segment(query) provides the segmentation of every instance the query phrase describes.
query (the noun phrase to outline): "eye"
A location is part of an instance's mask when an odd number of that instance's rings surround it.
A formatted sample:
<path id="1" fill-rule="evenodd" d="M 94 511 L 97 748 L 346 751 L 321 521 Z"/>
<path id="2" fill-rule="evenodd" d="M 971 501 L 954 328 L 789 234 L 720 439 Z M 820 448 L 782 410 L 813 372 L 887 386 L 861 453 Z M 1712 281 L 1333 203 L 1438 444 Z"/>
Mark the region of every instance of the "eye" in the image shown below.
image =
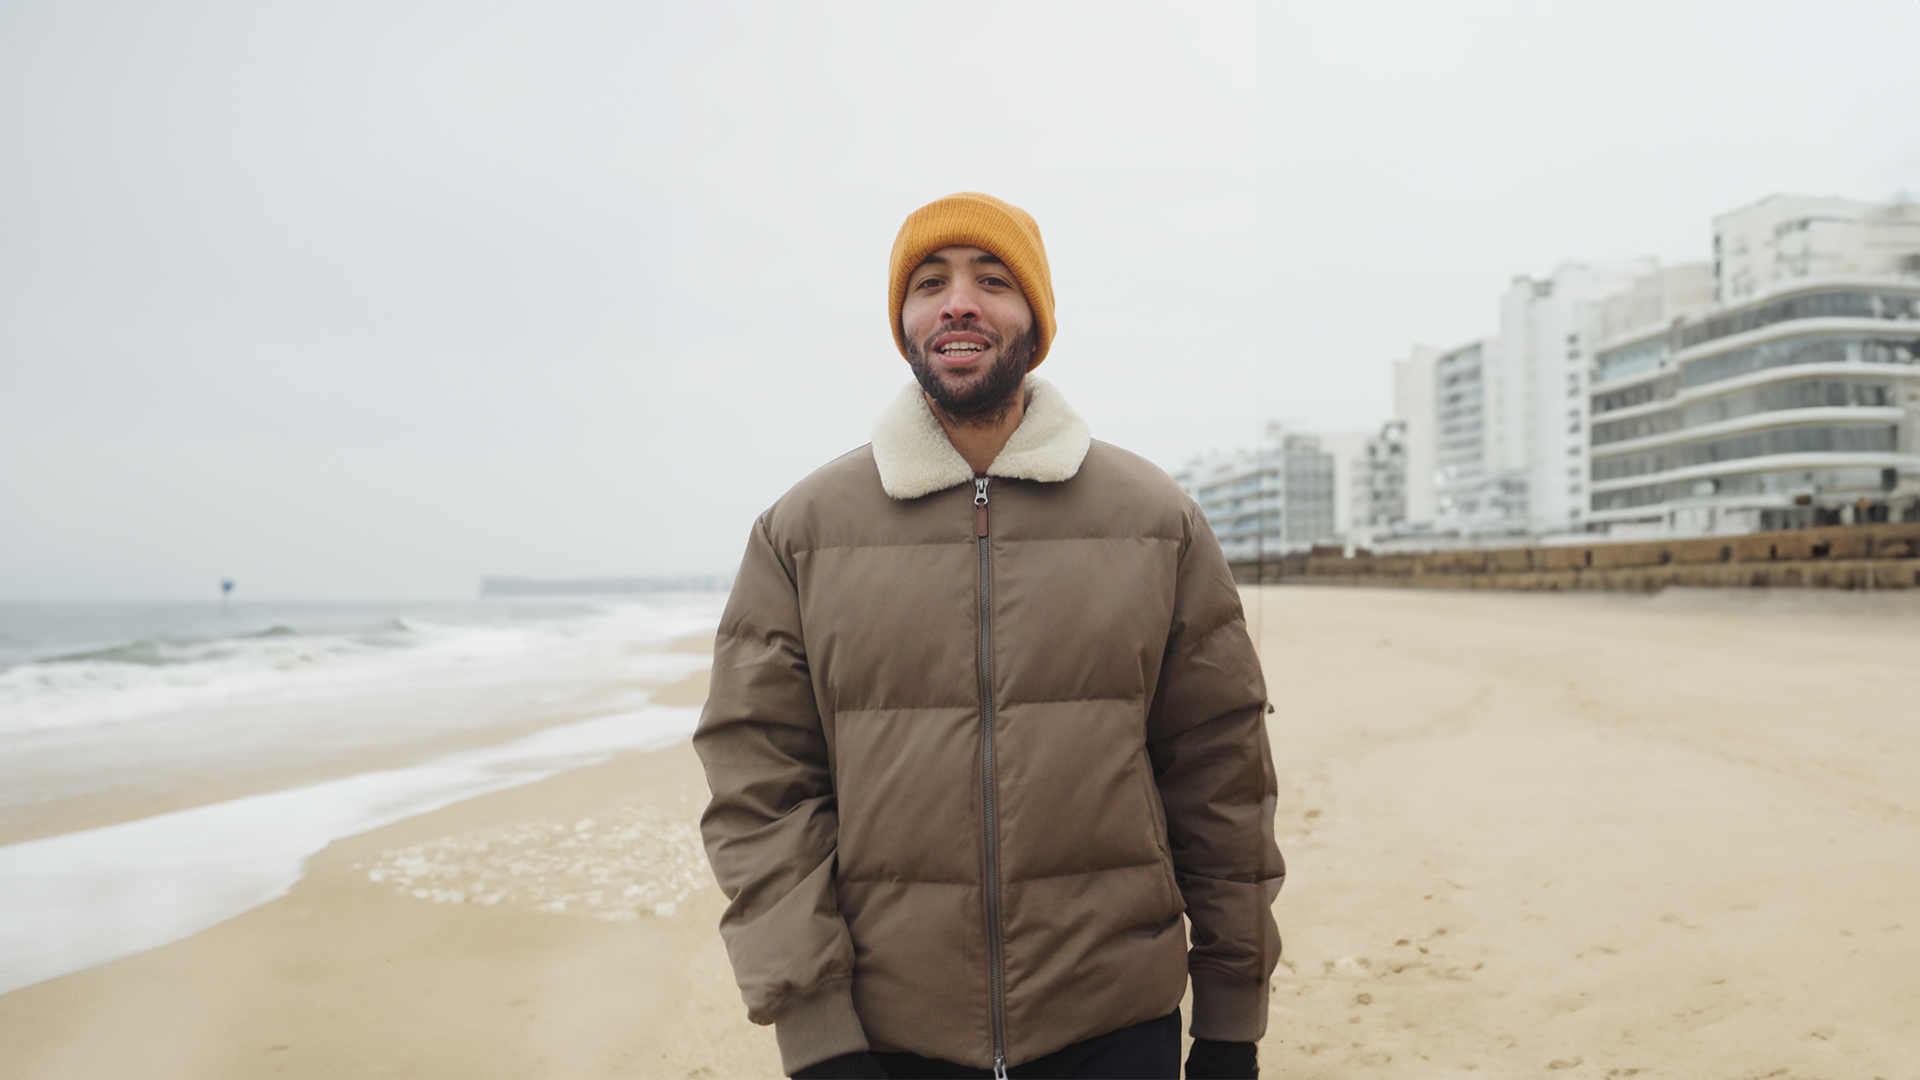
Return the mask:
<path id="1" fill-rule="evenodd" d="M 982 284 L 999 287 L 1009 287 L 1009 282 L 1000 277 L 991 275 L 980 278 Z"/>
<path id="2" fill-rule="evenodd" d="M 913 288 L 918 289 L 924 289 L 932 287 L 936 288 L 944 283 L 941 279 L 936 276 L 929 276 L 918 281 Z"/>

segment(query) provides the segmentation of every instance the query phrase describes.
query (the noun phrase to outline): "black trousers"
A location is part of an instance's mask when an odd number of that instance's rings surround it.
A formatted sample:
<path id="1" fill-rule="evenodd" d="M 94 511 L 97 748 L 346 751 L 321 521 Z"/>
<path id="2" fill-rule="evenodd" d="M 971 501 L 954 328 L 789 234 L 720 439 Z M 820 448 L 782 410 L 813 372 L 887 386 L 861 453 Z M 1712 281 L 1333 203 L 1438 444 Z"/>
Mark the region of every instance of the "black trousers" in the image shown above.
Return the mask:
<path id="1" fill-rule="evenodd" d="M 1177 1008 L 1172 1014 L 1076 1043 L 1032 1061 L 1009 1067 L 1008 1075 L 1016 1080 L 1180 1080 L 1180 1014 Z M 991 1077 L 993 1072 L 905 1052 L 874 1052 L 874 1057 L 892 1080 L 977 1080 Z"/>

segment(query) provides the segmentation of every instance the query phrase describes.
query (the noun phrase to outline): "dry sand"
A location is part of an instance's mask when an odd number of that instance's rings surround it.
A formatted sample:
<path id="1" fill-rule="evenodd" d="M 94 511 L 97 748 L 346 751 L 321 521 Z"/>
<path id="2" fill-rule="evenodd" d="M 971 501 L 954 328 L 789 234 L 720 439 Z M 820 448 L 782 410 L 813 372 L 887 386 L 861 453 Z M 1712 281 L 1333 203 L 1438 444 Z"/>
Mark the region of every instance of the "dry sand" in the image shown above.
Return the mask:
<path id="1" fill-rule="evenodd" d="M 1275 1077 L 1714 1077 L 1779 1080 L 1920 1077 L 1920 787 L 1914 781 L 1920 707 L 1920 609 L 1856 597 L 1682 595 L 1636 598 L 1285 588 L 1248 595 L 1278 709 L 1272 729 L 1283 787 L 1279 829 L 1292 876 L 1275 910 L 1288 941 L 1261 1061 Z M 745 1022 L 714 928 L 721 904 L 691 837 L 704 789 L 696 758 L 680 745 L 460 804 L 333 844 L 288 896 L 172 946 L 0 996 L 0 1077 L 678 1077 L 778 1075 L 771 1032 Z M 663 691 L 662 704 L 697 703 L 704 675 Z"/>

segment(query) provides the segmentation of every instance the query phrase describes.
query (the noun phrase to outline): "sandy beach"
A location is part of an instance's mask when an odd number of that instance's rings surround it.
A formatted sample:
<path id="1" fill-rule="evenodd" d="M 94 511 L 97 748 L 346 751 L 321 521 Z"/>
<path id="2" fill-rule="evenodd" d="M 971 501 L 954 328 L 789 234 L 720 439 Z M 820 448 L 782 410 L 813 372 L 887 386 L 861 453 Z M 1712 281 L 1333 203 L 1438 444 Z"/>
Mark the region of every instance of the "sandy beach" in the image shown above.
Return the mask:
<path id="1" fill-rule="evenodd" d="M 1291 876 L 1275 910 L 1287 943 L 1261 1057 L 1267 1076 L 1894 1078 L 1920 1077 L 1920 864 L 1920 786 L 1911 781 L 1920 744 L 1920 607 L 1903 597 L 1779 593 L 1583 596 L 1271 588 L 1246 594 L 1278 710 L 1271 727 L 1283 793 L 1277 828 Z M 0 995 L 0 1077 L 718 1077 L 779 1075 L 771 1031 L 746 1023 L 715 928 L 721 906 L 696 841 L 705 782 L 684 742 L 447 806 L 332 843 L 285 896 L 174 944 Z M 657 705 L 699 705 L 704 672 L 655 691 Z M 102 808 L 75 806 L 69 829 L 93 825 Z M 61 821 L 40 817 L 31 834 L 59 835 Z"/>

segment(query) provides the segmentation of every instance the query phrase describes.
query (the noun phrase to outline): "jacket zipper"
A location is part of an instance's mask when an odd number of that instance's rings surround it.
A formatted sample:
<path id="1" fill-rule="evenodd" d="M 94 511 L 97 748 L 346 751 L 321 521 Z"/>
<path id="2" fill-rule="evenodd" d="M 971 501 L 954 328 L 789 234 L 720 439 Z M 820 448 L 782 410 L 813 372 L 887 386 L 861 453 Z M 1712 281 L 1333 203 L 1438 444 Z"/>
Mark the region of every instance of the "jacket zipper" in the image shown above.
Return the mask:
<path id="1" fill-rule="evenodd" d="M 994 1077 L 998 1080 L 1006 1080 L 1003 966 L 999 905 L 995 779 L 993 689 L 991 670 L 991 625 L 988 498 L 989 477 L 975 477 L 975 530 L 978 549 L 979 647 L 980 694 L 983 720 L 982 751 L 983 809 L 985 832 L 985 885 L 989 956 L 989 986 Z"/>

